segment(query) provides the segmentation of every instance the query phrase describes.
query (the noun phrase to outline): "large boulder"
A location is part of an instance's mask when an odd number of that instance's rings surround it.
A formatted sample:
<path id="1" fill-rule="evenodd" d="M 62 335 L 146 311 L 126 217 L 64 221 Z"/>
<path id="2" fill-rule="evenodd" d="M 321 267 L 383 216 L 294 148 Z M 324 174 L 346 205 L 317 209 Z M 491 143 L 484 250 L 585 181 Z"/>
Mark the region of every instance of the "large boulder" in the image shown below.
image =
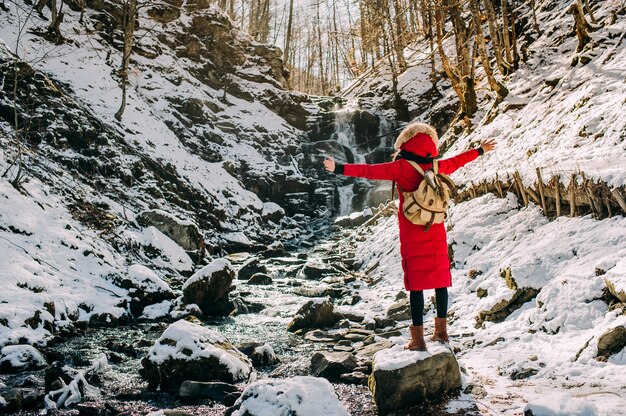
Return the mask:
<path id="1" fill-rule="evenodd" d="M 372 371 L 368 384 L 378 408 L 379 412 L 388 412 L 416 405 L 428 400 L 437 400 L 447 393 L 461 387 L 461 376 L 458 363 L 454 355 L 450 349 L 442 345 L 428 344 L 429 351 L 409 351 L 397 346 L 380 351 L 374 355 Z"/>
<path id="2" fill-rule="evenodd" d="M 271 221 L 278 224 L 285 215 L 285 210 L 277 204 L 273 202 L 264 202 L 261 216 L 264 221 Z"/>
<path id="3" fill-rule="evenodd" d="M 146 306 L 156 304 L 168 300 L 174 299 L 176 296 L 167 283 L 165 282 L 146 266 L 136 264 L 129 266 L 127 275 L 114 282 L 122 288 L 128 289 L 131 300 L 130 306 L 131 312 L 134 316 L 140 316 Z"/>
<path id="4" fill-rule="evenodd" d="M 148 210 L 140 213 L 136 219 L 138 224 L 144 227 L 153 226 L 170 238 L 186 250 L 191 251 L 204 251 L 204 238 L 197 225 L 190 221 L 180 219 L 171 214 L 161 210 Z"/>
<path id="5" fill-rule="evenodd" d="M 29 345 L 11 345 L 3 347 L 0 351 L 0 371 L 4 374 L 36 370 L 46 367 L 47 363 L 45 359 L 37 349 Z"/>
<path id="6" fill-rule="evenodd" d="M 387 317 L 396 321 L 401 321 L 411 319 L 411 314 L 409 301 L 406 297 L 398 301 L 390 306 L 387 311 Z"/>
<path id="7" fill-rule="evenodd" d="M 144 375 L 148 382 L 148 388 L 153 391 L 159 388 L 163 391 L 169 391 L 178 392 L 182 382 L 186 380 L 199 381 L 219 381 L 227 383 L 234 383 L 248 380 L 254 372 L 252 364 L 248 358 L 231 344 L 229 340 L 217 332 L 205 327 L 183 320 L 179 320 L 168 327 L 150 350 L 147 357 L 143 358 L 141 362 L 144 370 Z"/>
<path id="8" fill-rule="evenodd" d="M 263 416 L 267 415 L 278 416 L 306 416 L 319 415 L 348 416 L 349 414 L 338 399 L 333 387 L 326 379 L 304 376 L 299 376 L 285 379 L 267 379 L 258 381 L 247 386 L 242 395 L 236 402 L 234 406 L 226 411 L 225 416 Z"/>
<path id="9" fill-rule="evenodd" d="M 239 269 L 237 273 L 237 279 L 242 280 L 246 280 L 250 279 L 254 275 L 260 273 L 266 274 L 268 271 L 266 266 L 260 263 L 259 259 L 255 257 L 252 257 L 245 262 Z"/>
<path id="10" fill-rule="evenodd" d="M 228 301 L 228 294 L 232 283 L 235 276 L 235 272 L 230 262 L 225 259 L 217 259 L 194 274 L 185 282 L 182 288 L 183 292 L 183 300 L 185 304 L 196 304 L 202 311 L 206 315 L 225 315 L 231 312 L 231 308 Z"/>
<path id="11" fill-rule="evenodd" d="M 290 332 L 294 332 L 300 329 L 309 328 L 320 328 L 332 326 L 340 320 L 342 315 L 334 311 L 334 307 L 330 300 L 323 298 L 316 298 L 308 301 L 299 309 L 293 319 L 288 325 L 288 329 Z"/>
<path id="12" fill-rule="evenodd" d="M 311 359 L 311 373 L 316 376 L 323 377 L 334 381 L 339 380 L 341 375 L 346 373 L 350 373 L 357 367 L 357 363 L 353 355 L 348 352 L 329 352 L 321 351 L 314 354 Z"/>
<path id="13" fill-rule="evenodd" d="M 608 357 L 621 351 L 626 347 L 626 326 L 618 326 L 606 332 L 599 338 L 597 347 L 598 351 L 598 356 Z"/>

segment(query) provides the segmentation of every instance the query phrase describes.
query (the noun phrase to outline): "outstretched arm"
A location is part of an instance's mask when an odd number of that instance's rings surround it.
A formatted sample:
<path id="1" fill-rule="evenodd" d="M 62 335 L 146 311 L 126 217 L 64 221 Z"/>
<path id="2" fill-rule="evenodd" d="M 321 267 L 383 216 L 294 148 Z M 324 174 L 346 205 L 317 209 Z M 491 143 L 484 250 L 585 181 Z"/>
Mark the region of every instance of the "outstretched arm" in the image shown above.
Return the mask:
<path id="1" fill-rule="evenodd" d="M 375 164 L 336 164 L 333 158 L 329 157 L 324 161 L 324 165 L 327 171 L 345 175 L 346 176 L 358 177 L 376 180 L 396 180 L 403 175 L 401 175 L 401 161 L 399 160 L 387 163 Z"/>
<path id="2" fill-rule="evenodd" d="M 470 150 L 450 158 L 439 161 L 439 172 L 446 174 L 451 174 L 468 163 L 474 160 L 479 156 L 494 149 L 496 143 L 495 140 L 489 140 L 484 142 L 483 142 L 479 148 Z"/>

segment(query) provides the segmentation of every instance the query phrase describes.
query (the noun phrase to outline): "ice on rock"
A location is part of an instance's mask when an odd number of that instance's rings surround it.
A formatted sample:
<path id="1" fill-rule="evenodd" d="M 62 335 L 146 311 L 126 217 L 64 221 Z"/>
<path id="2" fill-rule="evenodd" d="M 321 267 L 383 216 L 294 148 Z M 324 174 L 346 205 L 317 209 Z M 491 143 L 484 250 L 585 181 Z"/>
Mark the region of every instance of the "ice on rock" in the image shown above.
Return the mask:
<path id="1" fill-rule="evenodd" d="M 45 359 L 37 349 L 29 345 L 12 345 L 3 347 L 0 351 L 0 370 L 4 373 L 15 373 L 23 371 L 36 370 L 44 367 L 48 364 Z"/>
<path id="2" fill-rule="evenodd" d="M 573 397 L 567 394 L 556 392 L 552 392 L 549 394 L 541 397 L 527 404 L 524 410 L 524 414 L 530 416 L 598 416 L 598 410 L 594 404 L 582 398 Z"/>
<path id="3" fill-rule="evenodd" d="M 346 416 L 350 415 L 338 399 L 331 383 L 324 379 L 307 376 L 299 376 L 285 379 L 271 379 L 258 381 L 247 386 L 242 395 L 235 404 L 231 416 L 310 416 L 314 415 L 335 416 Z"/>

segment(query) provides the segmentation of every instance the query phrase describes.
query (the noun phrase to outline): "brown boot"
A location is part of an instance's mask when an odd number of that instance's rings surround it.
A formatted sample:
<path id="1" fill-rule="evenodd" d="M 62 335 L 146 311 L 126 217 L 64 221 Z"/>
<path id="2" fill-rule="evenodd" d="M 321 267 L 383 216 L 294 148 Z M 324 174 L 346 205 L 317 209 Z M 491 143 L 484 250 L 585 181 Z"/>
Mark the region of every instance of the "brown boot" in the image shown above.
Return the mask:
<path id="1" fill-rule="evenodd" d="M 432 337 L 431 336 L 431 341 L 436 342 L 445 343 L 449 342 L 446 323 L 446 318 L 441 318 L 435 317 L 435 324 L 434 333 Z"/>
<path id="2" fill-rule="evenodd" d="M 404 349 L 420 351 L 427 351 L 426 346 L 424 338 L 424 332 L 423 325 L 418 326 L 410 325 L 409 328 L 411 339 L 408 344 L 404 345 Z"/>

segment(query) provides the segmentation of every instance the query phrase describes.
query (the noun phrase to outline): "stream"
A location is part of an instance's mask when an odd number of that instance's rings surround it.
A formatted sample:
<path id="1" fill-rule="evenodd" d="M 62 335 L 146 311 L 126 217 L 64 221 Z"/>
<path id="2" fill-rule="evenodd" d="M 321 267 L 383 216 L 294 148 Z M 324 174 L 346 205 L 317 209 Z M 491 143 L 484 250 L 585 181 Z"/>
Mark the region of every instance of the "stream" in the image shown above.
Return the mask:
<path id="1" fill-rule="evenodd" d="M 102 354 L 107 354 L 109 364 L 103 372 L 87 381 L 100 389 L 100 396 L 95 398 L 84 398 L 79 404 L 53 412 L 58 415 L 138 415 L 161 409 L 176 409 L 199 415 L 222 415 L 227 407 L 219 403 L 203 400 L 192 403 L 181 402 L 179 398 L 168 393 L 150 392 L 140 374 L 141 362 L 155 341 L 169 325 L 165 322 L 137 323 L 115 328 L 88 328 L 78 335 L 60 338 L 41 351 L 48 357 L 52 357 L 75 369 L 85 369 Z M 265 308 L 261 312 L 205 319 L 202 324 L 223 334 L 235 345 L 252 341 L 266 342 L 271 345 L 279 361 L 277 365 L 257 368 L 258 378 L 309 375 L 310 357 L 315 350 L 332 350 L 332 345 L 307 341 L 300 335 L 295 335 L 286 329 L 295 312 L 310 298 L 301 294 L 315 296 L 320 294 L 320 285 L 339 288 L 339 283 L 326 284 L 319 281 L 307 279 L 298 272 L 308 260 L 327 260 L 338 253 L 332 252 L 339 235 L 335 235 L 319 242 L 305 253 L 292 253 L 288 256 L 261 259 L 274 283 L 265 286 L 248 284 L 243 280 L 233 281 L 236 286 L 235 292 L 248 301 L 262 304 Z M 351 414 L 366 415 L 376 415 L 376 410 L 367 387 L 363 385 L 333 383 L 339 398 Z M 22 387 L 33 394 L 30 400 L 39 400 L 38 408 L 43 410 L 44 370 L 13 375 L 0 375 L 0 381 L 8 386 Z M 226 256 L 236 269 L 251 256 L 247 252 Z M 45 410 L 19 413 L 25 415 L 47 414 Z"/>

